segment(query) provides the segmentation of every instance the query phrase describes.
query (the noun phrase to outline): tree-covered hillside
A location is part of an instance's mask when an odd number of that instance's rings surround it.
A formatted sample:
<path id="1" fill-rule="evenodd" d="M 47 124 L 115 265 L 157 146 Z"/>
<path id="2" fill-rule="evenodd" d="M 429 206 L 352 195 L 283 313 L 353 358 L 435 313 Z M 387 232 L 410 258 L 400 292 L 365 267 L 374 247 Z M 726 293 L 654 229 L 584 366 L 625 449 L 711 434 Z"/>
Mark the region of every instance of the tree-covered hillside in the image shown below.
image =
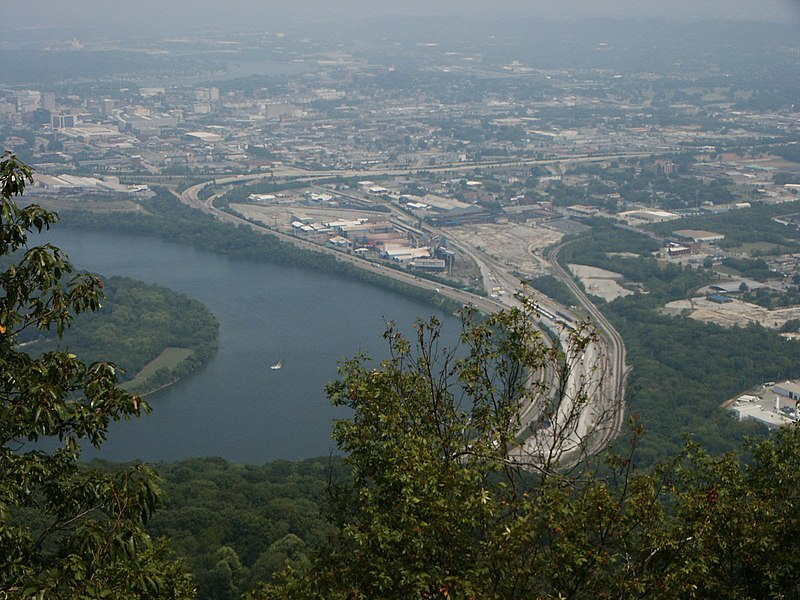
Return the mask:
<path id="1" fill-rule="evenodd" d="M 200 598 L 209 599 L 237 598 L 242 593 L 272 579 L 274 573 L 289 565 L 299 567 L 308 565 L 317 548 L 322 546 L 335 529 L 322 515 L 329 480 L 346 480 L 347 470 L 339 459 L 321 458 L 297 462 L 277 461 L 260 466 L 235 464 L 216 458 L 197 458 L 158 466 L 159 473 L 164 478 L 168 501 L 149 524 L 151 535 L 170 537 L 172 548 L 192 569 Z"/>
<path id="2" fill-rule="evenodd" d="M 623 284 L 635 289 L 636 293 L 607 302 L 596 300 L 624 339 L 628 360 L 633 368 L 629 381 L 628 401 L 631 413 L 637 415 L 646 431 L 637 452 L 637 459 L 644 464 L 653 464 L 679 452 L 686 436 L 691 436 L 713 453 L 737 450 L 744 435 L 765 435 L 763 429 L 752 424 L 737 422 L 732 414 L 719 408 L 723 402 L 765 381 L 800 376 L 800 343 L 780 337 L 779 332 L 755 325 L 747 328 L 727 328 L 683 317 L 667 316 L 661 310 L 667 302 L 692 296 L 695 290 L 714 281 L 715 274 L 708 269 L 661 263 L 651 255 L 659 245 L 648 237 L 615 227 L 611 223 L 597 222 L 591 230 L 571 241 L 560 254 L 564 262 L 591 265 L 624 275 Z"/>

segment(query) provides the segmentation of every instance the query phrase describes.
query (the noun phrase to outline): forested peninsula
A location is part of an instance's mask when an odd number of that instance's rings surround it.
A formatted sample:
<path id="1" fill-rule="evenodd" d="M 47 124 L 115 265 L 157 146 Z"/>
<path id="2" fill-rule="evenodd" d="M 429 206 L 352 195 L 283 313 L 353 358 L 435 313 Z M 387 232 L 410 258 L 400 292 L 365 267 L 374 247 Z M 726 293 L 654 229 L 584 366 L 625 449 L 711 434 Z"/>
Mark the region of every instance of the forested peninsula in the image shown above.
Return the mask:
<path id="1" fill-rule="evenodd" d="M 145 394 L 170 384 L 205 364 L 215 354 L 218 337 L 218 322 L 211 312 L 200 302 L 170 289 L 123 277 L 102 278 L 105 297 L 99 312 L 77 314 L 72 325 L 60 339 L 52 332 L 26 331 L 26 347 L 29 351 L 41 353 L 57 350 L 66 350 L 84 358 L 89 364 L 106 359 L 118 366 L 119 379 L 127 390 L 140 394 Z"/>
<path id="2" fill-rule="evenodd" d="M 631 406 L 647 432 L 637 450 L 637 461 L 650 465 L 681 450 L 686 432 L 690 431 L 715 453 L 736 450 L 743 435 L 763 436 L 764 431 L 750 423 L 740 423 L 718 406 L 739 391 L 763 382 L 765 364 L 772 378 L 795 375 L 800 344 L 780 337 L 779 333 L 754 326 L 746 331 L 662 315 L 658 307 L 714 280 L 712 271 L 703 268 L 695 270 L 675 265 L 660 267 L 650 255 L 658 246 L 650 239 L 597 221 L 591 231 L 575 236 L 562 253 L 564 262 L 592 265 L 621 273 L 649 292 L 607 302 L 600 298 L 594 299 L 620 330 L 636 367 L 632 376 Z M 439 305 L 447 301 L 439 294 L 367 272 L 323 254 L 300 249 L 246 228 L 220 222 L 181 204 L 168 189 L 160 188 L 157 197 L 142 203 L 144 211 L 126 214 L 123 220 L 113 213 L 78 208 L 62 212 L 64 225 L 151 235 L 229 256 L 337 273 L 389 289 L 419 300 Z M 541 277 L 530 284 L 568 306 L 574 301 L 567 289 L 552 277 Z M 693 366 L 704 366 L 705 362 L 689 355 L 694 352 L 707 356 L 717 356 L 714 385 L 708 385 L 699 374 L 690 375 Z M 694 340 L 689 353 L 673 352 L 686 339 Z M 745 349 L 750 354 L 746 361 L 734 357 Z"/>

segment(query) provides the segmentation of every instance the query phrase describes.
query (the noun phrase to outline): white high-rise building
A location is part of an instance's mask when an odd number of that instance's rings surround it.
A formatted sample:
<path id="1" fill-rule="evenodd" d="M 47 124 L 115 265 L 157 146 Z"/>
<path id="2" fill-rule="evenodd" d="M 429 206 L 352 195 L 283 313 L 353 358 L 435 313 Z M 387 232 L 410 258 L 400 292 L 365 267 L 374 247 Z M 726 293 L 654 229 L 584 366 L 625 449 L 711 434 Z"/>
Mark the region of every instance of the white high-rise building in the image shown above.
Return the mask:
<path id="1" fill-rule="evenodd" d="M 195 100 L 200 103 L 207 102 L 218 102 L 220 97 L 220 93 L 219 88 L 215 87 L 211 87 L 209 88 L 197 88 L 194 90 Z"/>
<path id="2" fill-rule="evenodd" d="M 42 94 L 38 91 L 30 90 L 26 90 L 17 92 L 17 108 L 20 113 L 29 113 L 33 112 L 41 107 Z"/>

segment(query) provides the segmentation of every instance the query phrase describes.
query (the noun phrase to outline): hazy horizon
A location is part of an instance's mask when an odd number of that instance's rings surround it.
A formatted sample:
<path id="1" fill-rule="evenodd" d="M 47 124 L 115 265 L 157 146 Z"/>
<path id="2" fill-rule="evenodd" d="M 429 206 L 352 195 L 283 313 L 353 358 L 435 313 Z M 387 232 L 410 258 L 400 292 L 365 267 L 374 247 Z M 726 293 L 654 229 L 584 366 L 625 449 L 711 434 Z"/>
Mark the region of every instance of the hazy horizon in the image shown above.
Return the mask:
<path id="1" fill-rule="evenodd" d="M 707 21 L 749 21 L 800 25 L 800 3 L 787 0 L 766 0 L 755 2 L 744 0 L 680 0 L 656 4 L 639 0 L 615 0 L 601 4 L 587 0 L 563 0 L 557 3 L 550 0 L 500 0 L 489 5 L 484 2 L 444 0 L 433 1 L 412 0 L 400 3 L 392 3 L 382 0 L 366 3 L 355 0 L 343 0 L 334 3 L 317 0 L 288 1 L 230 0 L 224 3 L 209 0 L 161 2 L 150 0 L 123 2 L 116 0 L 76 0 L 67 6 L 57 0 L 6 0 L 4 15 L 7 39 L 31 32 L 57 31 L 60 35 L 102 36 L 109 35 L 157 35 L 198 31 L 215 31 L 223 34 L 238 31 L 297 29 L 308 27 L 352 25 L 384 18 L 411 18 L 479 20 L 529 19 L 532 26 L 543 20 L 569 23 L 601 18 L 633 20 L 654 19 L 678 22 Z"/>

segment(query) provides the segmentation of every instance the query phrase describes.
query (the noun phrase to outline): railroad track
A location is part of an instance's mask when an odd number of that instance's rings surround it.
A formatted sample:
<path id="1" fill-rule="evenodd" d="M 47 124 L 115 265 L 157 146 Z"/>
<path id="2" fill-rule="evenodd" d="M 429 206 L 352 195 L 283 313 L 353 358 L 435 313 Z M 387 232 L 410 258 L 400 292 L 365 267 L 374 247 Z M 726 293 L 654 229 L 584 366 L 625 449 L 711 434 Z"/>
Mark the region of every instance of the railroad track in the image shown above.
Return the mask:
<path id="1" fill-rule="evenodd" d="M 550 250 L 547 259 L 554 271 L 572 291 L 597 325 L 606 349 L 604 353 L 607 364 L 608 375 L 602 398 L 592 398 L 591 410 L 596 414 L 612 414 L 611 424 L 604 422 L 602 428 L 590 431 L 591 437 L 589 446 L 582 444 L 580 431 L 572 444 L 574 448 L 581 447 L 581 455 L 598 453 L 608 446 L 623 428 L 625 383 L 626 375 L 624 344 L 621 337 L 557 261 L 558 253 L 567 244 L 562 244 Z M 407 273 L 399 271 L 286 234 L 220 210 L 213 206 L 214 196 L 204 200 L 199 197 L 199 192 L 210 185 L 224 185 L 259 178 L 259 176 L 235 176 L 210 181 L 195 185 L 177 195 L 185 204 L 213 216 L 219 220 L 249 227 L 262 233 L 277 237 L 296 246 L 332 255 L 338 260 L 350 263 L 361 268 L 416 286 L 431 289 L 464 305 L 470 304 L 488 314 L 513 305 L 513 296 L 503 299 L 488 298 L 441 284 L 433 284 Z M 472 257 L 489 277 L 493 276 L 509 290 L 517 291 L 520 287 L 520 281 L 508 272 L 508 267 L 499 260 L 465 244 L 457 243 L 457 247 Z M 537 298 L 549 314 L 557 314 L 564 309 Z M 586 379 L 588 366 L 581 361 L 579 370 L 570 376 L 581 380 Z M 520 422 L 530 421 L 532 407 L 528 407 L 520 413 Z M 556 372 L 551 369 L 544 377 L 550 378 L 550 389 L 554 389 Z M 437 228 L 429 228 L 431 232 L 437 232 Z M 596 402 L 600 403 L 599 411 Z"/>
<path id="2" fill-rule="evenodd" d="M 598 435 L 593 438 L 588 449 L 592 453 L 596 453 L 608 446 L 620 434 L 624 427 L 626 382 L 629 369 L 626 364 L 626 354 L 623 339 L 613 326 L 559 262 L 558 255 L 570 242 L 566 242 L 557 245 L 548 252 L 547 259 L 552 269 L 575 296 L 580 304 L 590 316 L 592 323 L 597 327 L 600 337 L 605 341 L 606 381 L 607 385 L 602 388 L 603 400 L 605 404 L 604 413 L 610 415 L 610 421 L 597 431 Z"/>

